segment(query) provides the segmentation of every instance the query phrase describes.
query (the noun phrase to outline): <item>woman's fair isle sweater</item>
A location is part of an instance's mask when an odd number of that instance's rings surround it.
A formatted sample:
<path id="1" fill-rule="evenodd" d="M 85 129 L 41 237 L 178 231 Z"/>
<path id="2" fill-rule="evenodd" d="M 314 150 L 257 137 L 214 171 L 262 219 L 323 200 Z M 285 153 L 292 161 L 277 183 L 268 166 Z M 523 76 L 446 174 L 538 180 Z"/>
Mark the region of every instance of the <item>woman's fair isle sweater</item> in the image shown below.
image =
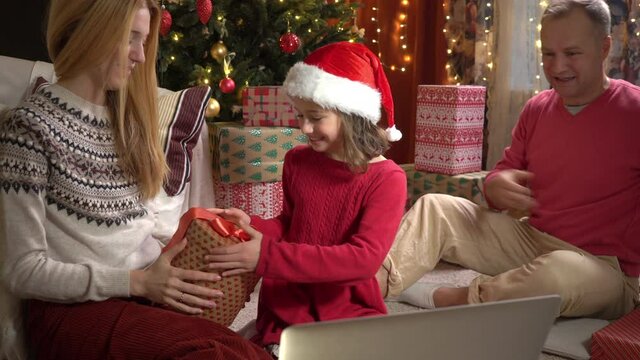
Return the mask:
<path id="1" fill-rule="evenodd" d="M 282 215 L 268 221 L 253 216 L 252 225 L 264 233 L 259 260 L 256 271 L 263 279 L 259 301 L 257 327 L 263 344 L 278 343 L 282 330 L 289 325 L 316 321 L 384 314 L 386 310 L 375 275 L 392 244 L 403 212 L 406 199 L 406 177 L 404 171 L 391 160 L 371 163 L 365 174 L 353 174 L 344 163 L 334 160 L 303 145 L 290 151 L 285 156 L 283 176 L 284 204 Z"/>
<path id="2" fill-rule="evenodd" d="M 145 268 L 158 257 L 162 244 L 158 239 L 166 239 L 167 234 L 154 234 L 156 213 L 153 204 L 143 204 L 135 182 L 125 176 L 118 163 L 107 108 L 87 102 L 59 85 L 53 84 L 37 92 L 12 111 L 0 126 L 0 210 L 4 216 L 0 220 L 0 236 L 6 240 L 3 263 L 3 276 L 9 288 L 20 297 L 62 302 L 75 302 L 129 296 L 129 270 Z"/>

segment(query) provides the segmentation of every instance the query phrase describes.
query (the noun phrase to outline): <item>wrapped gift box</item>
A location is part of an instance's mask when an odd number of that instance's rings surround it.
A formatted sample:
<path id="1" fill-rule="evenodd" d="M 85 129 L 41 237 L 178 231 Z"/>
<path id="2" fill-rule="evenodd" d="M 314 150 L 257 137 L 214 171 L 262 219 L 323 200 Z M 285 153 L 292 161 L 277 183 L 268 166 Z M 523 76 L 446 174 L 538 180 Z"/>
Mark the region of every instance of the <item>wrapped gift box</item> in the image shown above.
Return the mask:
<path id="1" fill-rule="evenodd" d="M 244 89 L 242 94 L 243 98 L 243 123 L 247 126 L 269 126 L 292 127 L 298 127 L 298 122 L 296 118 L 296 113 L 285 92 L 283 87 L 279 86 L 251 86 Z"/>
<path id="2" fill-rule="evenodd" d="M 481 206 L 487 207 L 482 191 L 484 179 L 489 172 L 485 171 L 453 175 L 448 175 L 433 173 L 429 173 L 417 170 L 415 164 L 405 164 L 401 165 L 407 176 L 407 204 L 406 208 L 408 209 L 422 196 L 429 193 L 439 193 L 462 197 L 467 199 Z"/>
<path id="3" fill-rule="evenodd" d="M 594 333 L 591 339 L 591 360 L 619 360 L 640 359 L 640 307 L 635 310 Z"/>
<path id="4" fill-rule="evenodd" d="M 486 88 L 481 86 L 418 85 L 415 157 L 415 165 L 418 170 L 451 175 L 481 171 Z"/>
<path id="5" fill-rule="evenodd" d="M 209 130 L 214 178 L 224 183 L 240 183 L 281 181 L 284 158 L 286 152 L 296 146 L 307 143 L 307 139 L 299 129 L 284 127 L 249 127 L 233 122 L 219 122 L 209 124 Z"/>
<path id="6" fill-rule="evenodd" d="M 226 208 L 233 207 L 241 209 L 250 215 L 256 215 L 266 219 L 276 217 L 282 212 L 283 200 L 283 195 L 282 182 L 243 183 L 231 184 L 224 183 L 214 178 L 214 191 L 216 208 Z"/>
<path id="7" fill-rule="evenodd" d="M 181 217 L 179 227 L 171 241 L 162 251 L 165 252 L 172 247 L 177 245 L 186 237 L 188 242 L 185 248 L 172 259 L 171 264 L 182 269 L 203 270 L 203 258 L 212 248 L 228 246 L 250 240 L 250 236 L 242 230 L 237 228 L 234 224 L 202 208 L 191 208 Z M 204 309 L 199 316 L 215 322 L 227 327 L 231 325 L 239 312 L 244 308 L 246 302 L 250 301 L 250 295 L 254 290 L 259 279 L 253 271 L 247 273 L 225 276 L 219 281 L 214 282 L 206 281 L 196 281 L 195 284 L 213 289 L 220 290 L 224 293 L 223 297 L 216 299 L 217 306 L 213 309 Z"/>

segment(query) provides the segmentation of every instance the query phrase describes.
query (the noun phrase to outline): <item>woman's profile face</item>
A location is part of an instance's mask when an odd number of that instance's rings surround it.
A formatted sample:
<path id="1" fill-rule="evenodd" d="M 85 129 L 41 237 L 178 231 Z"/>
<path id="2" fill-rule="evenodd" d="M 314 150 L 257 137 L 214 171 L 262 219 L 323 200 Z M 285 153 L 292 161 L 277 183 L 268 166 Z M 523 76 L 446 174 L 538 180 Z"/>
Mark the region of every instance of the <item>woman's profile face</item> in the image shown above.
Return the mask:
<path id="1" fill-rule="evenodd" d="M 116 52 L 107 64 L 107 90 L 115 90 L 123 87 L 137 64 L 145 63 L 145 47 L 150 27 L 150 20 L 151 16 L 148 8 L 144 5 L 136 11 L 134 17 L 128 43 L 121 51 L 125 52 L 126 61 L 125 65 L 121 63 L 122 56 Z"/>

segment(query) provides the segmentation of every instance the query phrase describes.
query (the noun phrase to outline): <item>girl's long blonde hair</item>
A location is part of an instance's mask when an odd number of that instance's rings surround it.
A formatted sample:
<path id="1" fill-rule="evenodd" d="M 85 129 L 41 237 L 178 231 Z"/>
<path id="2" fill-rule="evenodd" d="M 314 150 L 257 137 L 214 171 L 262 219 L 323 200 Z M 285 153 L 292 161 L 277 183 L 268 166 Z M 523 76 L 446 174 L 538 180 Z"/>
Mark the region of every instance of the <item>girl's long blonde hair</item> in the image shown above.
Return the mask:
<path id="1" fill-rule="evenodd" d="M 354 114 L 345 113 L 338 111 L 339 116 L 341 123 L 343 143 L 344 159 L 348 166 L 353 172 L 358 173 L 366 172 L 369 161 L 376 157 L 385 153 L 390 147 L 385 130 L 367 119 Z"/>
<path id="2" fill-rule="evenodd" d="M 123 50 L 128 44 L 132 23 L 136 11 L 142 7 L 148 7 L 151 16 L 150 29 L 144 52 L 146 60 L 133 71 L 125 88 L 118 90 L 104 90 L 107 94 L 107 105 L 111 113 L 116 149 L 121 167 L 128 175 L 137 180 L 138 186 L 143 199 L 150 199 L 159 192 L 167 172 L 167 167 L 159 136 L 157 101 L 157 85 L 155 69 L 160 19 L 160 8 L 155 0 L 52 0 L 50 4 L 47 31 L 47 44 L 49 55 L 53 62 L 56 74 L 60 80 L 73 77 L 83 72 L 96 67 L 113 57 L 114 52 L 120 55 L 120 64 L 124 69 L 127 65 L 127 55 Z"/>

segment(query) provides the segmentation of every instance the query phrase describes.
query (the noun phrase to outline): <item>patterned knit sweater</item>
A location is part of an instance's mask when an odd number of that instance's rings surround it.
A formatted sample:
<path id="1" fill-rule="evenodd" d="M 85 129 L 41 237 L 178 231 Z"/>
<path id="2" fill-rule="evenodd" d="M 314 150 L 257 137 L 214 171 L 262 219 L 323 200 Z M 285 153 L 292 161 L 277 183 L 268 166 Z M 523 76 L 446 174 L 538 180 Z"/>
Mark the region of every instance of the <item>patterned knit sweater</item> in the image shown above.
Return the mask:
<path id="1" fill-rule="evenodd" d="M 5 242 L 3 265 L 3 275 L 10 290 L 21 297 L 60 302 L 75 302 L 129 296 L 129 271 L 146 267 L 158 257 L 162 244 L 158 239 L 166 240 L 171 233 L 158 233 L 155 224 L 158 214 L 153 201 L 143 205 L 135 182 L 125 176 L 118 164 L 107 108 L 90 103 L 58 85 L 53 84 L 37 92 L 10 113 L 0 126 L 0 213 L 0 236 Z"/>
<path id="2" fill-rule="evenodd" d="M 286 154 L 283 175 L 284 201 L 283 213 L 277 218 L 268 220 L 252 217 L 252 225 L 264 233 L 259 260 L 256 271 L 263 279 L 259 301 L 257 328 L 260 334 L 256 340 L 265 344 L 278 343 L 282 330 L 287 326 L 300 323 L 383 314 L 386 310 L 375 275 L 392 244 L 403 212 L 406 199 L 406 175 L 391 159 L 371 164 L 365 174 L 354 174 L 347 168 L 346 164 L 332 159 L 307 147 L 297 147 Z"/>

